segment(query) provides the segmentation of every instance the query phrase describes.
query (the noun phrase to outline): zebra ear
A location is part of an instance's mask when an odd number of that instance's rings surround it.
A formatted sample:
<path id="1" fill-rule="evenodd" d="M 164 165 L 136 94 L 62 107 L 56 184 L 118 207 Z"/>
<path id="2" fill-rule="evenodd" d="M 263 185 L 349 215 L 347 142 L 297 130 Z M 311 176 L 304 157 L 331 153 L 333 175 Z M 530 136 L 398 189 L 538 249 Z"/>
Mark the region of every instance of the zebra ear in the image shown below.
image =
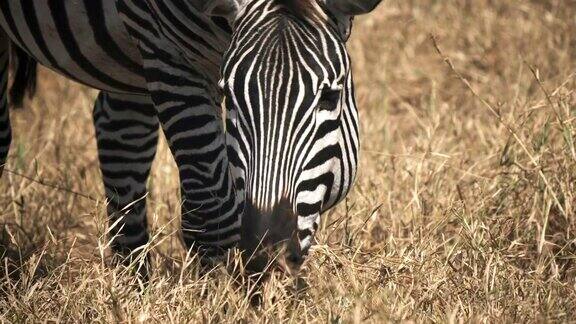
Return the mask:
<path id="1" fill-rule="evenodd" d="M 338 23 L 338 28 L 340 32 L 341 36 L 344 41 L 347 41 L 351 32 L 354 16 L 368 13 L 372 11 L 380 4 L 381 0 L 324 0 L 327 7 L 334 15 Z"/>
<path id="2" fill-rule="evenodd" d="M 354 16 L 368 13 L 372 11 L 377 7 L 381 0 L 326 0 L 327 6 L 337 13 L 348 16 Z"/>

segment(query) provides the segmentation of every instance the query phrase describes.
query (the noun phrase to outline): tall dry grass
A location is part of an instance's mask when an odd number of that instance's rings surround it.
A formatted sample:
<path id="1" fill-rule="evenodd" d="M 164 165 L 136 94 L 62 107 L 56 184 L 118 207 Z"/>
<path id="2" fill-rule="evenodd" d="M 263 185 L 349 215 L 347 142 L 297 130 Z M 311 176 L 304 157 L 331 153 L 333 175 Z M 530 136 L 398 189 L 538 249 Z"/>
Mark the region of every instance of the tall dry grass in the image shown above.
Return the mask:
<path id="1" fill-rule="evenodd" d="M 576 206 L 576 119 L 576 2 L 569 0 L 387 1 L 372 15 L 358 19 L 349 46 L 354 61 L 357 96 L 362 118 L 362 157 L 358 182 L 346 201 L 324 217 L 317 244 L 305 267 L 306 286 L 296 292 L 294 280 L 276 274 L 263 287 L 263 303 L 252 308 L 246 289 L 240 288 L 222 266 L 202 276 L 177 242 L 178 218 L 178 185 L 175 168 L 164 144 L 155 164 L 149 195 L 150 224 L 155 237 L 153 277 L 141 292 L 136 281 L 122 269 L 106 266 L 106 215 L 90 113 L 95 92 L 43 71 L 39 95 L 26 110 L 13 112 L 15 136 L 7 172 L 0 182 L 0 253 L 4 254 L 0 268 L 0 320 L 10 322 L 64 321 L 175 322 L 299 322 L 464 321 L 507 322 L 573 321 L 576 313 Z M 430 36 L 434 35 L 440 54 Z"/>

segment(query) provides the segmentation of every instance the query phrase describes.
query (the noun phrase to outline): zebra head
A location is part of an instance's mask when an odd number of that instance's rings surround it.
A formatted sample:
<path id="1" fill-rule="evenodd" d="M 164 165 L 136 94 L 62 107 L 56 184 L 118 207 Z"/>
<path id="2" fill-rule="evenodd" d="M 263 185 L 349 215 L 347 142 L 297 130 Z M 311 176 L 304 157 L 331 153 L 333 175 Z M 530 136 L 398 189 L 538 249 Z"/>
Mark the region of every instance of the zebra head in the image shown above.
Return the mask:
<path id="1" fill-rule="evenodd" d="M 348 193 L 356 175 L 359 145 L 358 132 L 359 126 L 349 57 L 345 45 L 353 16 L 371 11 L 381 0 L 222 0 L 203 2 L 204 9 L 215 15 L 234 17 L 232 41 L 223 61 L 221 87 L 225 98 L 228 153 L 237 191 L 245 200 L 241 236 L 241 247 L 250 258 L 253 269 L 260 270 L 270 260 L 268 252 L 281 253 L 280 261 L 292 270 L 299 267 L 313 242 L 314 234 L 318 228 L 321 214 L 332 207 Z"/>

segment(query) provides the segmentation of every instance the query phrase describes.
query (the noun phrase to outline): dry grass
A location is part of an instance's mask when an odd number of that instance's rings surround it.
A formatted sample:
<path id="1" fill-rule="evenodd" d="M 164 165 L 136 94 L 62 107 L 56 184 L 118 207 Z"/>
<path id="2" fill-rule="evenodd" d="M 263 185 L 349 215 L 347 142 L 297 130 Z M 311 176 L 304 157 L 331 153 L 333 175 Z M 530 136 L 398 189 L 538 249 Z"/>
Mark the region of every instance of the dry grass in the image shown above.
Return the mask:
<path id="1" fill-rule="evenodd" d="M 240 289 L 222 267 L 202 277 L 189 265 L 177 239 L 178 184 L 173 163 L 163 144 L 150 184 L 151 225 L 161 245 L 154 249 L 156 272 L 142 294 L 131 277 L 119 269 L 107 267 L 102 255 L 106 217 L 90 112 L 95 93 L 43 71 L 40 94 L 27 110 L 13 112 L 16 136 L 7 169 L 96 198 L 92 200 L 8 173 L 0 181 L 1 249 L 5 249 L 0 284 L 0 320 L 8 322 L 57 320 L 68 321 L 253 321 L 372 322 L 405 320 L 446 322 L 459 321 L 573 321 L 576 315 L 576 139 L 576 37 L 576 3 L 571 0 L 476 1 L 389 0 L 373 15 L 358 19 L 350 47 L 355 64 L 358 102 L 361 108 L 363 149 L 360 175 L 353 193 L 324 220 L 318 243 L 305 267 L 308 288 L 295 295 L 291 279 L 276 276 L 265 285 L 263 306 L 251 307 L 245 290 Z M 438 54 L 429 35 L 435 35 L 442 54 Z"/>

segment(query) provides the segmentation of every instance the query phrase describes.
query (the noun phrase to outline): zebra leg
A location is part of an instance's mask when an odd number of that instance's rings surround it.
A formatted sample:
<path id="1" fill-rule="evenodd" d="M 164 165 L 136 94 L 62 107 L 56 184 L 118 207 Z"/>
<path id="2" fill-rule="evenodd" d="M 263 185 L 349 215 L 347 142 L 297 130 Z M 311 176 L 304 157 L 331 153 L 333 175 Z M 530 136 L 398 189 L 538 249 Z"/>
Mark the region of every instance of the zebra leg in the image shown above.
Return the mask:
<path id="1" fill-rule="evenodd" d="M 11 130 L 9 117 L 8 96 L 8 92 L 9 62 L 9 55 L 10 51 L 9 40 L 6 34 L 0 28 L 0 176 L 1 176 L 7 157 L 11 141 Z"/>
<path id="2" fill-rule="evenodd" d="M 240 241 L 241 216 L 243 204 L 230 171 L 230 166 L 222 123 L 219 91 L 217 87 L 218 73 L 212 74 L 205 68 L 204 59 L 198 61 L 197 56 L 204 56 L 200 53 L 195 54 L 188 51 L 190 43 L 181 43 L 181 30 L 173 26 L 158 15 L 158 5 L 162 1 L 116 0 L 118 11 L 125 23 L 128 32 L 139 49 L 148 90 L 156 108 L 161 125 L 179 170 L 182 201 L 182 232 L 183 240 L 187 247 L 200 255 L 201 259 L 208 261 L 221 256 Z M 205 61 L 209 62 L 219 53 L 208 51 Z"/>
<path id="3" fill-rule="evenodd" d="M 156 111 L 148 96 L 117 94 L 101 92 L 95 105 L 93 117 L 96 130 L 100 165 L 103 176 L 104 186 L 108 201 L 108 213 L 111 227 L 109 233 L 112 240 L 111 246 L 116 258 L 128 265 L 139 255 L 143 246 L 148 243 L 149 235 L 147 229 L 146 206 L 146 183 L 157 148 L 159 123 L 156 115 Z M 145 262 L 145 269 L 139 273 L 147 275 L 148 262 Z"/>

